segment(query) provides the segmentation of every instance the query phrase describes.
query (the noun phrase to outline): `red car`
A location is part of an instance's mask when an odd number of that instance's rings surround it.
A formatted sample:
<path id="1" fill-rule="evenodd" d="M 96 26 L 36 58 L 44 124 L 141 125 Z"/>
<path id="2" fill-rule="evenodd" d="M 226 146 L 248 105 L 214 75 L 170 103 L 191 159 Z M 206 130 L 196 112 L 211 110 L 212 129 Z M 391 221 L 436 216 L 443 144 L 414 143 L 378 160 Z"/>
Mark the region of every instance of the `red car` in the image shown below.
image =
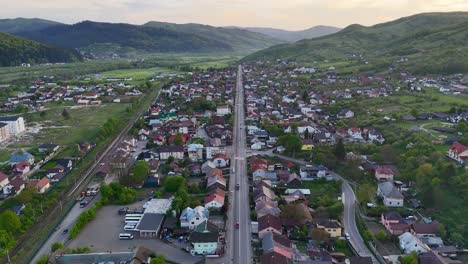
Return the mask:
<path id="1" fill-rule="evenodd" d="M 241 226 L 240 225 L 238 221 L 235 226 L 237 229 Z"/>

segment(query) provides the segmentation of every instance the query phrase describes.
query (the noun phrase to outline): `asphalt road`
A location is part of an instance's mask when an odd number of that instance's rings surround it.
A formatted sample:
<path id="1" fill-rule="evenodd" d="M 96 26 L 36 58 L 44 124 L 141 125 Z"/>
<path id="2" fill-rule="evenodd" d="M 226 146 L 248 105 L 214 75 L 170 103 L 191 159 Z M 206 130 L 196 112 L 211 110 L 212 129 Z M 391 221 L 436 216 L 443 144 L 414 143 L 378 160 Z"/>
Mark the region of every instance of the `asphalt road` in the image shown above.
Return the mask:
<path id="1" fill-rule="evenodd" d="M 246 138 L 244 104 L 244 94 L 242 80 L 242 67 L 239 65 L 237 77 L 235 105 L 234 112 L 235 118 L 233 132 L 233 140 L 231 170 L 231 175 L 229 188 L 230 194 L 230 205 L 228 215 L 227 249 L 226 251 L 228 262 L 233 263 L 252 263 L 251 236 L 250 208 L 249 205 L 249 190 L 246 159 Z M 240 185 L 239 190 L 235 190 L 238 183 Z M 238 222 L 240 228 L 235 228 Z"/>
<path id="2" fill-rule="evenodd" d="M 364 257 L 371 256 L 373 263 L 379 263 L 375 257 L 372 254 L 365 244 L 365 243 L 358 230 L 355 217 L 355 207 L 356 197 L 353 190 L 350 185 L 348 181 L 341 176 L 335 173 L 332 173 L 333 178 L 338 180 L 342 180 L 343 184 L 342 183 L 343 201 L 344 205 L 343 222 L 344 228 L 346 233 L 348 233 L 350 237 L 349 242 L 358 254 L 360 256 Z M 302 165 L 306 165 L 310 164 L 302 160 L 293 158 L 273 153 L 271 149 L 267 151 L 253 151 L 252 154 L 264 155 L 277 157 L 297 163 Z"/>

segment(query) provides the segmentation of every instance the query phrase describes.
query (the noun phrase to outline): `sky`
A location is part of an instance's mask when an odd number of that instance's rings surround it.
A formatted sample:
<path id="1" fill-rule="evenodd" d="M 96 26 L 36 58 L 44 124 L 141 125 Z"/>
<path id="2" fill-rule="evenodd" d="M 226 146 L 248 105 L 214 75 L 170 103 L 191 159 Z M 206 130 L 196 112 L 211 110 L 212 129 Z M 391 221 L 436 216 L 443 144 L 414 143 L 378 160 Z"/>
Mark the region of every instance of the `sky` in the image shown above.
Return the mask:
<path id="1" fill-rule="evenodd" d="M 142 24 L 149 21 L 160 21 L 178 23 L 198 23 L 219 26 L 247 26 L 280 28 L 292 30 L 301 30 L 317 25 L 325 25 L 341 27 L 356 23 L 368 26 L 423 12 L 435 12 L 468 11 L 468 0 L 13 0 L 0 0 L 0 18 L 11 18 L 20 17 L 48 19 L 65 23 L 74 23 L 86 20 L 106 22 L 116 22 L 136 24 Z"/>

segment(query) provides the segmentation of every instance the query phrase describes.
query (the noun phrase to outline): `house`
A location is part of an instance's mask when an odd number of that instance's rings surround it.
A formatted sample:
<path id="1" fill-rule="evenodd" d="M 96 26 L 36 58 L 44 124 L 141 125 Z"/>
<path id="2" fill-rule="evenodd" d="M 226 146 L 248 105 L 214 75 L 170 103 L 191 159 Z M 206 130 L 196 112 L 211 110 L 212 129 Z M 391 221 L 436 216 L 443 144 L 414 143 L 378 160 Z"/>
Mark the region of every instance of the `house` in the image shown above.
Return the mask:
<path id="1" fill-rule="evenodd" d="M 410 232 L 410 227 L 406 222 L 406 221 L 398 212 L 390 211 L 391 212 L 386 212 L 382 213 L 381 217 L 381 221 L 385 228 L 388 230 L 390 234 L 395 235 L 400 235 L 406 232 Z"/>
<path id="2" fill-rule="evenodd" d="M 438 221 L 434 221 L 426 222 L 422 221 L 422 222 L 413 223 L 411 226 L 411 233 L 418 236 L 423 237 L 433 237 L 437 236 L 439 229 L 440 225 Z"/>
<path id="3" fill-rule="evenodd" d="M 217 106 L 216 113 L 217 116 L 223 116 L 231 113 L 230 107 L 227 105 L 223 105 L 221 106 Z"/>
<path id="4" fill-rule="evenodd" d="M 275 201 L 264 200 L 260 200 L 256 202 L 255 210 L 257 217 L 258 218 L 259 218 L 266 215 L 272 215 L 278 217 L 280 216 L 281 211 L 278 207 L 278 203 Z"/>
<path id="5" fill-rule="evenodd" d="M 453 159 L 459 163 L 459 164 L 463 164 L 468 162 L 468 146 L 465 146 L 459 143 L 455 143 L 451 145 L 447 153 L 447 156 Z"/>
<path id="6" fill-rule="evenodd" d="M 216 165 L 210 161 L 206 161 L 208 162 L 203 163 L 201 167 L 201 172 L 205 174 L 206 174 L 210 171 L 216 168 Z"/>
<path id="7" fill-rule="evenodd" d="M 275 252 L 291 260 L 294 258 L 294 253 L 292 247 L 292 242 L 286 237 L 282 235 L 274 233 L 268 232 L 263 236 L 262 243 L 263 254 L 267 254 L 273 252 Z"/>
<path id="8" fill-rule="evenodd" d="M 401 193 L 394 185 L 392 182 L 382 182 L 384 183 L 379 183 L 378 186 L 377 195 L 383 198 L 383 202 L 385 206 L 390 207 L 403 207 L 404 205 L 404 197 Z"/>
<path id="9" fill-rule="evenodd" d="M 426 245 L 418 238 L 414 235 L 408 232 L 405 232 L 398 237 L 399 239 L 399 244 L 400 248 L 403 252 L 407 254 L 412 254 L 410 253 L 415 252 L 419 254 L 427 252 L 431 249 Z"/>
<path id="10" fill-rule="evenodd" d="M 219 153 L 215 155 L 214 155 L 212 160 L 213 164 L 214 164 L 219 168 L 223 168 L 229 166 L 229 160 L 225 154 Z"/>
<path id="11" fill-rule="evenodd" d="M 59 145 L 53 144 L 42 144 L 42 145 L 38 147 L 38 151 L 41 153 L 47 152 L 48 151 L 50 152 L 54 152 L 58 150 L 59 149 Z"/>
<path id="12" fill-rule="evenodd" d="M 349 258 L 345 260 L 345 264 L 373 264 L 372 258 L 371 257 L 367 257 L 353 256 L 354 257 L 349 257 Z"/>
<path id="13" fill-rule="evenodd" d="M 259 217 L 258 220 L 258 224 L 259 238 L 261 239 L 268 233 L 275 233 L 281 235 L 282 233 L 282 226 L 280 218 L 272 215 L 264 215 L 266 216 Z"/>
<path id="14" fill-rule="evenodd" d="M 313 180 L 327 177 L 328 174 L 329 176 L 329 172 L 327 168 L 321 165 L 316 166 L 314 165 L 308 165 L 304 166 L 300 166 L 300 175 L 302 180 Z"/>
<path id="15" fill-rule="evenodd" d="M 24 175 L 28 173 L 30 171 L 31 167 L 30 163 L 26 161 L 23 161 L 18 163 L 13 166 L 13 173 L 16 175 Z"/>
<path id="16" fill-rule="evenodd" d="M 304 151 L 310 151 L 312 150 L 314 146 L 313 141 L 312 139 L 303 139 L 302 142 L 301 150 Z"/>
<path id="17" fill-rule="evenodd" d="M 268 200 L 273 201 L 276 199 L 276 195 L 275 194 L 270 188 L 263 186 L 262 186 L 255 189 L 253 195 L 254 199 L 256 202 L 260 200 Z"/>
<path id="18" fill-rule="evenodd" d="M 25 131 L 26 130 L 24 121 L 23 117 L 19 116 L 1 116 L 0 118 L 0 122 L 2 123 L 6 123 L 8 126 L 9 131 L 9 135 L 17 135 Z"/>
<path id="19" fill-rule="evenodd" d="M 2 142 L 10 137 L 9 128 L 8 129 L 8 124 L 1 122 L 0 123 L 0 142 Z"/>
<path id="20" fill-rule="evenodd" d="M 378 166 L 375 171 L 375 177 L 377 180 L 378 181 L 393 181 L 394 177 L 394 173 L 392 169 L 390 167 L 386 166 Z"/>
<path id="21" fill-rule="evenodd" d="M 20 177 L 14 177 L 3 189 L 3 193 L 6 195 L 11 195 L 18 194 L 25 188 L 25 184 L 24 180 Z"/>
<path id="22" fill-rule="evenodd" d="M 148 129 L 143 128 L 139 130 L 138 134 L 138 138 L 141 142 L 142 141 L 148 140 L 150 132 L 150 131 L 146 130 Z"/>
<path id="23" fill-rule="evenodd" d="M 311 193 L 310 189 L 286 189 L 285 192 L 286 195 L 290 195 L 299 194 L 306 196 L 312 195 L 311 194 Z"/>
<path id="24" fill-rule="evenodd" d="M 362 140 L 364 139 L 362 135 L 362 131 L 361 129 L 356 127 L 353 127 L 348 129 L 348 135 L 352 138 L 356 140 Z"/>
<path id="25" fill-rule="evenodd" d="M 4 174 L 5 173 L 0 172 L 0 189 L 3 189 L 7 184 L 8 186 L 9 180 L 8 175 Z"/>
<path id="26" fill-rule="evenodd" d="M 337 118 L 343 119 L 344 118 L 350 118 L 354 117 L 354 112 L 348 109 L 343 109 L 339 111 L 337 115 Z"/>
<path id="27" fill-rule="evenodd" d="M 168 157 L 172 157 L 176 159 L 183 159 L 184 157 L 184 148 L 183 146 L 175 145 L 173 146 L 161 146 L 159 147 L 160 159 L 162 160 L 166 160 L 170 158 Z"/>
<path id="28" fill-rule="evenodd" d="M 8 163 L 12 165 L 25 161 L 29 163 L 30 164 L 34 164 L 34 156 L 31 154 L 27 152 L 22 152 L 24 153 L 19 153 L 10 155 L 10 157 Z"/>
<path id="29" fill-rule="evenodd" d="M 45 177 L 43 177 L 43 178 L 35 183 L 34 186 L 38 191 L 38 192 L 42 194 L 46 192 L 50 187 L 50 182 L 49 178 Z"/>
<path id="30" fill-rule="evenodd" d="M 182 212 L 180 218 L 180 226 L 189 228 L 191 230 L 195 229 L 200 225 L 203 223 L 208 221 L 209 216 L 209 212 L 207 208 L 200 206 L 198 206 L 193 209 L 189 207 L 185 208 Z"/>
<path id="31" fill-rule="evenodd" d="M 302 181 L 300 177 L 295 173 L 292 173 L 287 176 L 289 177 L 284 179 L 282 178 L 281 180 L 286 186 L 291 187 L 299 187 L 302 185 Z"/>
<path id="32" fill-rule="evenodd" d="M 206 186 L 207 190 L 212 190 L 218 188 L 222 188 L 220 189 L 226 190 L 226 181 L 224 177 L 216 175 L 214 175 L 207 178 L 207 182 Z"/>
<path id="33" fill-rule="evenodd" d="M 213 209 L 220 210 L 224 205 L 224 195 L 220 195 L 216 193 L 213 193 L 206 197 L 204 203 L 204 207 L 207 209 Z M 224 191 L 223 192 L 224 194 Z"/>
<path id="34" fill-rule="evenodd" d="M 219 233 L 217 232 L 193 232 L 190 236 L 190 241 L 193 248 L 191 251 L 192 256 L 193 255 L 215 255 L 218 247 L 219 237 Z"/>
<path id="35" fill-rule="evenodd" d="M 317 224 L 317 228 L 319 228 L 323 229 L 329 234 L 331 238 L 334 238 L 341 237 L 342 231 L 342 227 L 340 223 L 336 220 L 318 220 Z"/>
<path id="36" fill-rule="evenodd" d="M 201 144 L 189 144 L 188 147 L 187 152 L 188 150 L 188 156 L 191 161 L 196 162 L 203 160 L 203 152 L 204 146 Z"/>
<path id="37" fill-rule="evenodd" d="M 272 251 L 272 252 L 261 255 L 260 259 L 260 263 L 263 264 L 288 264 L 292 262 L 286 257 L 285 256 L 274 251 Z"/>

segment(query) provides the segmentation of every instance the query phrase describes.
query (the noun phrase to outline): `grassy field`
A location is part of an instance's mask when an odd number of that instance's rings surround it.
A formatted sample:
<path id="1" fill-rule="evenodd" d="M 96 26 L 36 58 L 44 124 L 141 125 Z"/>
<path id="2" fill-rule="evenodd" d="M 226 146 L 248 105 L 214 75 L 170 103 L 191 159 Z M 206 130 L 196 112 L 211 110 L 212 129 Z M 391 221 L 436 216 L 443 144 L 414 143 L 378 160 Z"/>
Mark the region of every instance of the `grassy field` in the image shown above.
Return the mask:
<path id="1" fill-rule="evenodd" d="M 100 74 L 102 78 L 131 78 L 135 81 L 147 80 L 149 79 L 158 73 L 176 73 L 174 72 L 176 71 L 165 68 L 157 67 L 152 67 L 154 68 L 136 69 L 125 69 L 109 71 L 104 72 Z"/>
<path id="2" fill-rule="evenodd" d="M 39 113 L 29 114 L 26 117 L 29 126 L 34 125 L 40 126 L 39 132 L 33 135 L 32 140 L 26 145 L 33 146 L 37 146 L 43 143 L 51 142 L 61 145 L 67 145 L 74 144 L 85 141 L 94 141 L 99 129 L 109 118 L 113 117 L 125 120 L 129 119 L 129 114 L 125 111 L 130 104 L 105 104 L 100 106 L 74 107 L 62 107 L 46 110 L 46 115 L 44 118 L 40 117 Z M 70 115 L 70 119 L 66 120 L 61 114 L 66 108 Z"/>

